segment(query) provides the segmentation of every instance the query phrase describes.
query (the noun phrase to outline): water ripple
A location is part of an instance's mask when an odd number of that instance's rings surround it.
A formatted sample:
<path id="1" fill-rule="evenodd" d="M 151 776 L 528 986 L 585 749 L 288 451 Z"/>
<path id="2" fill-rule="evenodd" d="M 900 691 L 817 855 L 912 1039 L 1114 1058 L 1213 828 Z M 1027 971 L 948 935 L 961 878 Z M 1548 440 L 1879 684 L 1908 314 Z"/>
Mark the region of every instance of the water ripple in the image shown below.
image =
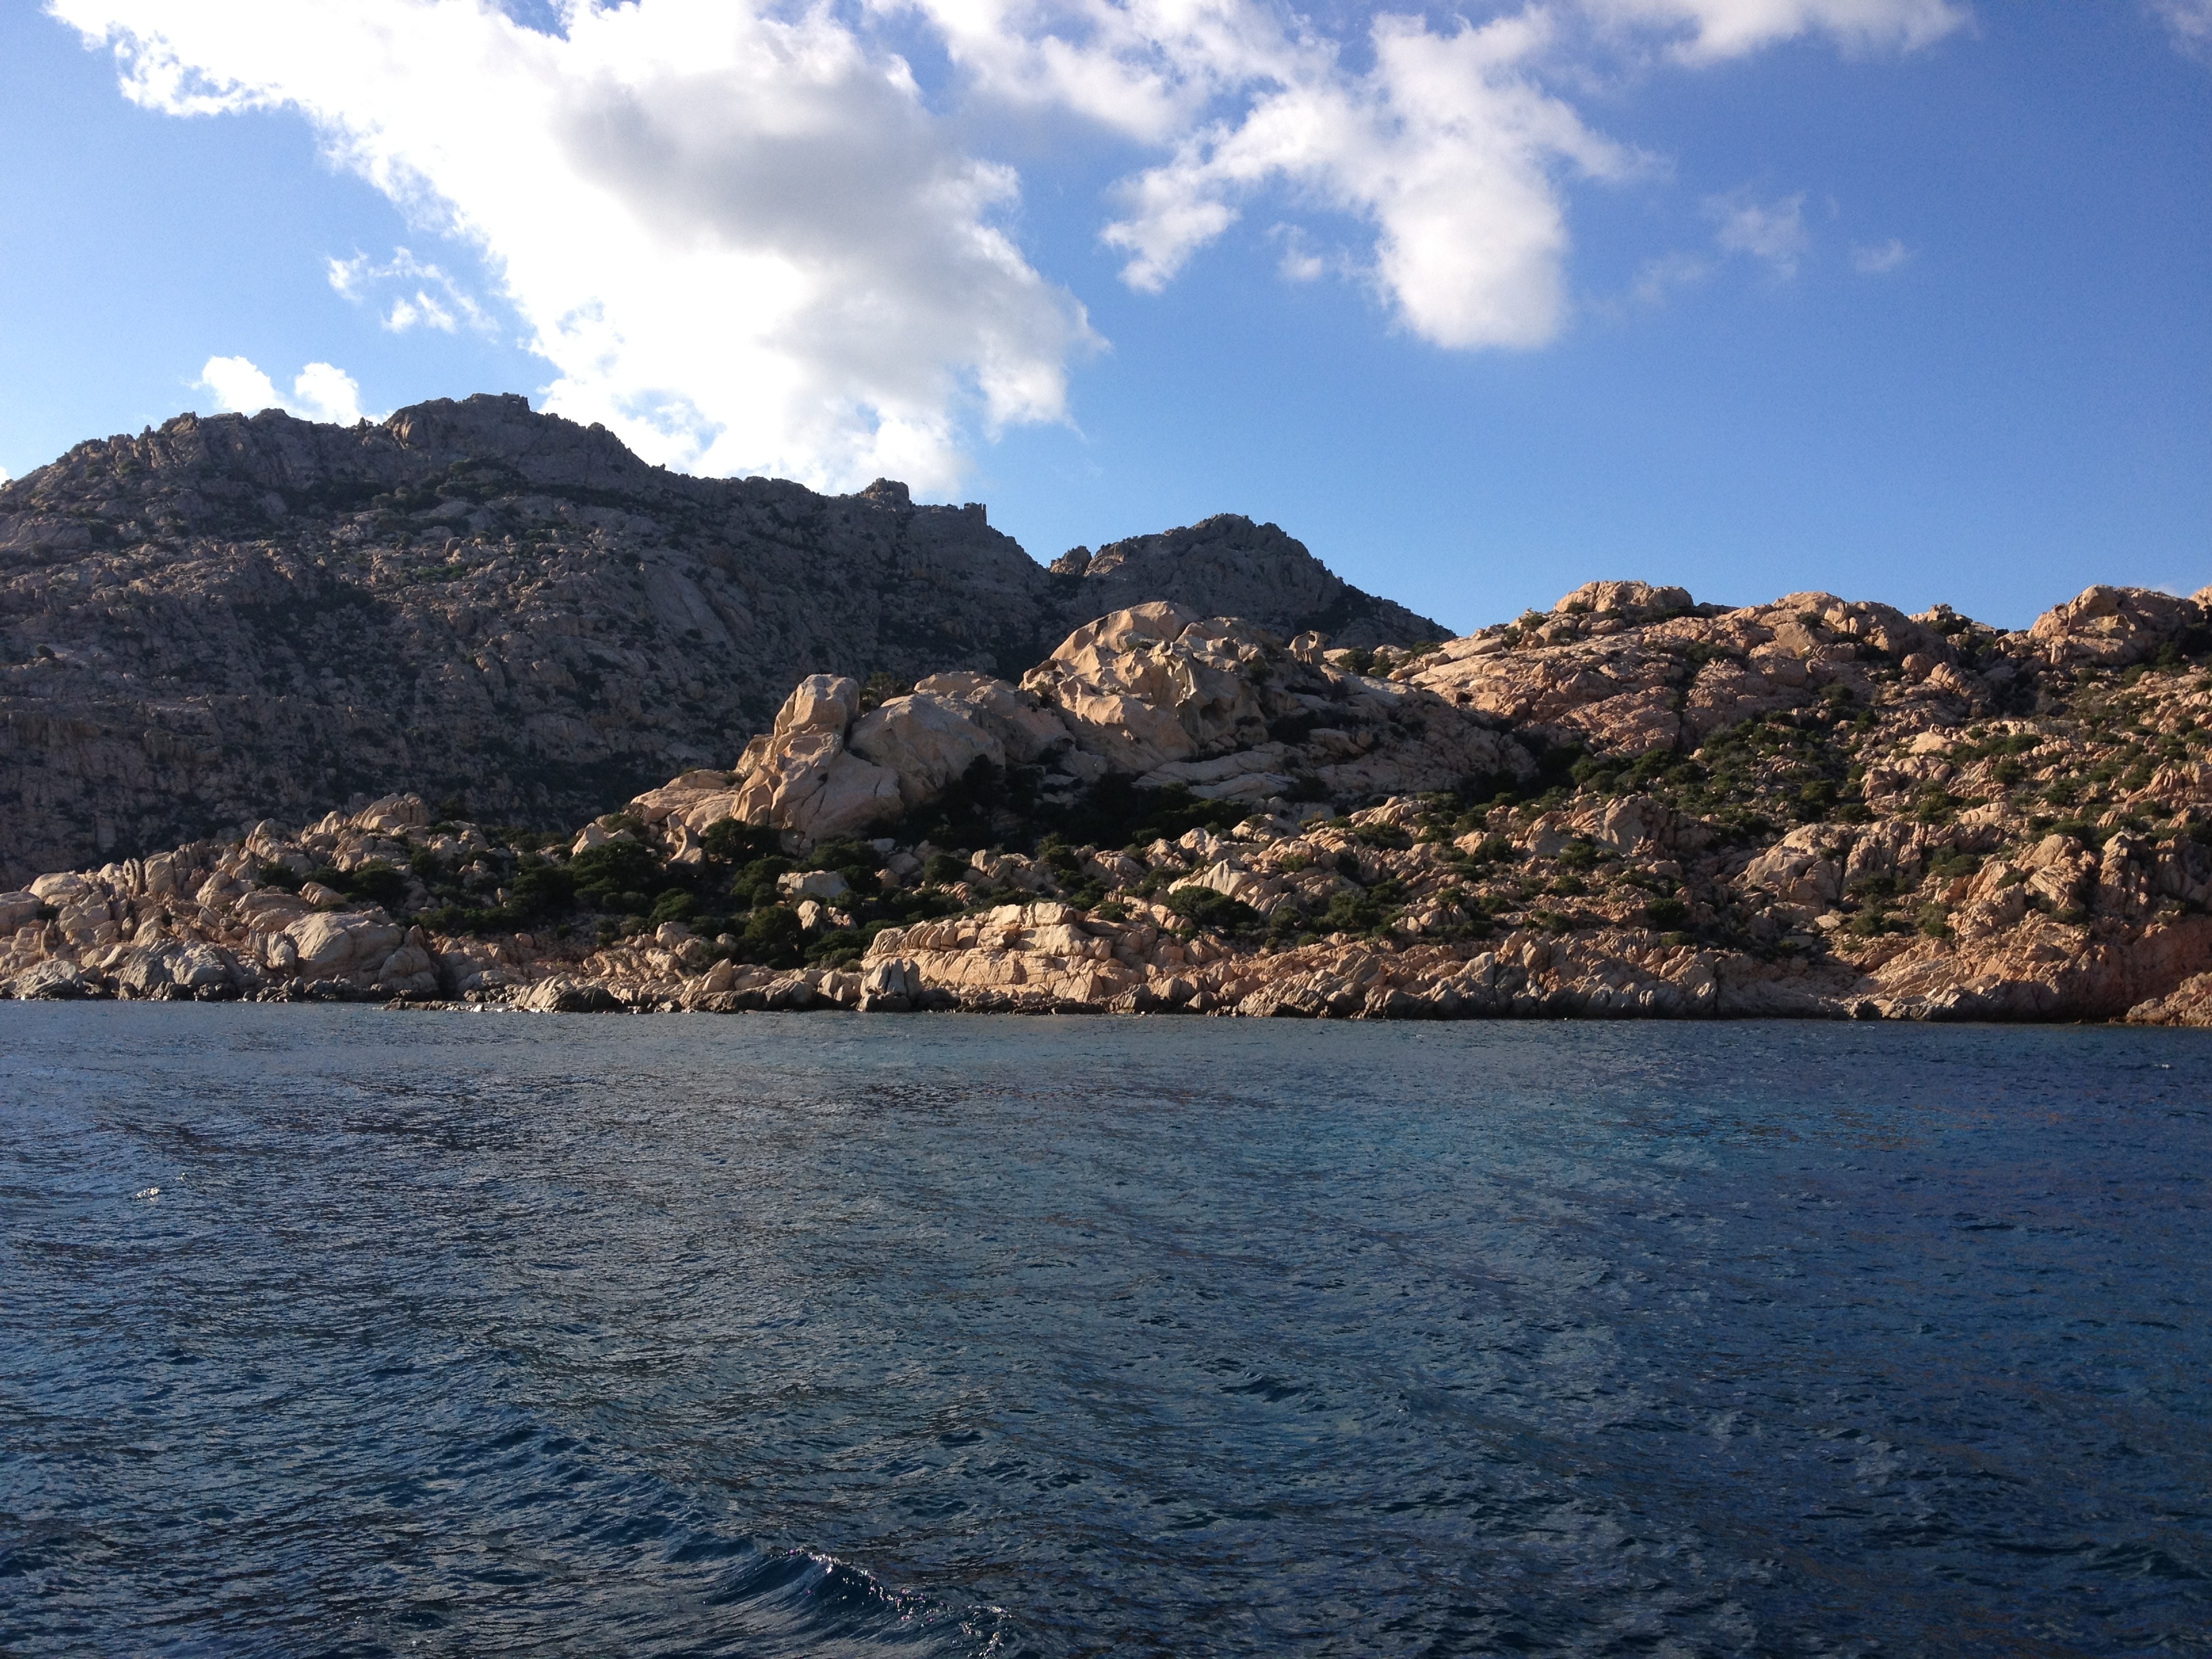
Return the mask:
<path id="1" fill-rule="evenodd" d="M 2204 1651 L 2212 1622 L 2212 1461 L 2203 1267 L 2211 1256 L 2212 1042 L 2189 1032 L 1760 1026 L 1365 1026 L 963 1019 L 521 1020 L 328 1008 L 0 1007 L 0 1652 L 229 1655 L 2112 1655 Z"/>

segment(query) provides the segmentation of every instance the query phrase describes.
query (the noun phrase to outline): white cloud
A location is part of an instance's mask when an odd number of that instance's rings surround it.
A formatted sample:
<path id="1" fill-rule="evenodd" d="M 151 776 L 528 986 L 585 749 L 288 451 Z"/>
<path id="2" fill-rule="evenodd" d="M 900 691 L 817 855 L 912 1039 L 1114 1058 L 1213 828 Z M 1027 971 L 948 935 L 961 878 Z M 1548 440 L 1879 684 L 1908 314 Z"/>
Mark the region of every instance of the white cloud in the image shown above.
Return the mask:
<path id="1" fill-rule="evenodd" d="M 1765 261 L 1780 279 L 1795 277 L 1800 261 L 1810 246 L 1810 238 L 1803 222 L 1803 192 L 1765 205 L 1750 199 L 1745 192 L 1710 198 L 1704 205 L 1706 216 L 1717 223 L 1716 240 L 1720 248 Z"/>
<path id="2" fill-rule="evenodd" d="M 1261 81 L 1287 84 L 1298 78 L 1302 59 L 1327 43 L 1304 28 L 1289 28 L 1282 14 L 1250 0 L 889 0 L 888 9 L 904 4 L 927 15 L 940 32 L 948 52 L 984 95 L 1026 108 L 1068 110 L 1124 136 L 1152 144 L 1174 145 L 1203 121 L 1209 102 Z"/>
<path id="3" fill-rule="evenodd" d="M 2151 9 L 2166 22 L 2177 49 L 2189 55 L 2212 60 L 2212 0 L 2152 0 Z"/>
<path id="4" fill-rule="evenodd" d="M 1803 34 L 1826 34 L 1850 51 L 1917 50 L 1963 27 L 1971 18 L 1970 8 L 1956 0 L 1580 0 L 1585 10 L 1617 28 L 1655 28 L 1674 35 L 1673 53 L 1686 63 L 1708 63 L 1740 56 Z"/>
<path id="5" fill-rule="evenodd" d="M 213 393 L 222 411 L 252 414 L 269 409 L 286 406 L 267 374 L 244 356 L 215 356 L 206 362 L 198 387 Z"/>
<path id="6" fill-rule="evenodd" d="M 1570 22 L 1593 18 L 1616 41 L 1657 40 L 1686 64 L 1736 57 L 1792 37 L 1820 34 L 1854 51 L 1916 49 L 1961 26 L 1969 14 L 1956 0 L 1534 0 L 1477 24 L 1439 25 L 1385 13 L 1369 24 L 1371 68 L 1353 70 L 1346 44 L 1319 33 L 1310 20 L 1236 0 L 883 0 L 925 13 L 981 92 L 1018 106 L 1073 109 L 1126 138 L 1170 151 L 1168 159 L 1122 183 L 1122 213 L 1104 235 L 1127 255 L 1123 278 L 1142 291 L 1164 289 L 1199 251 L 1229 230 L 1249 198 L 1275 190 L 1365 222 L 1373 239 L 1363 271 L 1411 331 L 1443 347 L 1528 346 L 1552 338 L 1564 321 L 1563 269 L 1569 242 L 1562 181 L 1574 176 L 1615 179 L 1638 169 L 1643 159 L 1592 131 L 1545 82 L 1578 82 L 1587 68 L 1568 61 Z M 1286 280 L 1310 280 L 1320 271 L 1305 246 L 1291 241 L 1278 266 Z"/>
<path id="7" fill-rule="evenodd" d="M 836 485 L 890 472 L 933 489 L 957 477 L 966 424 L 1062 419 L 1068 361 L 1094 343 L 1079 306 L 1036 275 L 999 222 L 1017 196 L 1013 173 L 963 155 L 925 109 L 904 62 L 872 48 L 824 9 L 783 17 L 717 0 L 570 1 L 559 33 L 536 33 L 478 0 L 51 0 L 55 14 L 118 51 L 131 98 L 178 115 L 256 107 L 298 109 L 313 121 L 333 155 L 432 228 L 477 243 L 556 375 L 545 406 L 613 427 L 650 458 L 706 471 L 768 471 Z M 392 325 L 430 321 L 426 289 L 385 319 Z"/>
<path id="8" fill-rule="evenodd" d="M 214 394 L 221 410 L 252 414 L 277 407 L 302 418 L 351 426 L 366 418 L 359 400 L 359 386 L 353 378 L 328 362 L 310 362 L 295 380 L 292 398 L 281 398 L 268 374 L 243 356 L 210 357 L 196 386 Z"/>
<path id="9" fill-rule="evenodd" d="M 1103 233 L 1133 287 L 1158 292 L 1260 201 L 1349 219 L 1357 231 L 1281 231 L 1285 280 L 1340 272 L 1370 285 L 1404 329 L 1443 348 L 1534 347 L 1565 326 L 1571 181 L 1631 177 L 1645 160 L 1589 127 L 1564 92 L 1604 79 L 1592 50 L 1659 51 L 1693 66 L 1813 36 L 1851 51 L 1914 50 L 1961 26 L 1963 0 L 1484 0 L 1471 21 L 1361 13 L 1357 39 L 1262 0 L 553 0 L 550 28 L 524 27 L 493 0 L 46 0 L 50 12 L 115 52 L 131 98 L 176 116 L 272 108 L 304 114 L 337 162 L 368 179 L 426 230 L 472 244 L 532 349 L 553 366 L 546 407 L 612 427 L 648 458 L 702 471 L 773 471 L 840 487 L 890 472 L 933 491 L 956 480 L 975 430 L 1066 419 L 1070 366 L 1099 345 L 1078 301 L 1034 269 L 1009 230 L 1020 188 L 1015 172 L 970 151 L 994 112 L 1066 119 L 1135 160 Z M 441 268 L 399 248 L 390 260 L 333 259 L 328 279 L 393 331 L 492 329 L 489 310 Z M 1805 247 L 1800 202 L 1732 207 L 1720 240 L 1788 274 Z M 955 65 L 960 123 L 933 110 L 880 28 L 921 29 Z"/>
<path id="10" fill-rule="evenodd" d="M 360 404 L 358 384 L 349 375 L 327 362 L 313 362 L 307 365 L 295 380 L 294 411 L 313 419 L 344 425 L 356 424 L 366 418 Z"/>
<path id="11" fill-rule="evenodd" d="M 1302 227 L 1288 223 L 1279 223 L 1272 228 L 1270 234 L 1283 246 L 1278 263 L 1279 274 L 1287 282 L 1305 283 L 1316 280 L 1332 270 L 1332 261 L 1315 249 L 1309 236 Z"/>
<path id="12" fill-rule="evenodd" d="M 1635 165 L 1628 152 L 1591 132 L 1570 106 L 1536 86 L 1527 67 L 1547 38 L 1540 18 L 1526 14 L 1439 35 L 1418 19 L 1383 15 L 1372 25 L 1373 69 L 1363 76 L 1341 73 L 1333 49 L 1310 46 L 1290 70 L 1294 78 L 1255 99 L 1239 122 L 1215 122 L 1185 142 L 1172 160 L 1133 180 L 1125 191 L 1127 216 L 1107 228 L 1106 240 L 1131 254 L 1124 276 L 1134 287 L 1155 291 L 1236 217 L 1237 198 L 1278 181 L 1375 227 L 1371 278 L 1412 331 L 1443 347 L 1540 345 L 1557 333 L 1565 311 L 1561 267 L 1568 238 L 1553 170 L 1618 179 Z"/>
<path id="13" fill-rule="evenodd" d="M 1854 245 L 1850 252 L 1854 269 L 1864 275 L 1880 275 L 1892 271 L 1909 261 L 1912 253 L 1899 239 L 1893 238 L 1882 243 L 1872 245 Z"/>
<path id="14" fill-rule="evenodd" d="M 495 324 L 477 301 L 438 265 L 417 260 L 406 247 L 398 247 L 392 259 L 380 266 L 362 253 L 349 260 L 330 259 L 326 266 L 331 288 L 346 298 L 361 301 L 373 284 L 414 284 L 414 294 L 397 296 L 383 319 L 385 328 L 397 333 L 419 325 L 452 334 L 465 324 L 476 332 L 495 332 Z"/>

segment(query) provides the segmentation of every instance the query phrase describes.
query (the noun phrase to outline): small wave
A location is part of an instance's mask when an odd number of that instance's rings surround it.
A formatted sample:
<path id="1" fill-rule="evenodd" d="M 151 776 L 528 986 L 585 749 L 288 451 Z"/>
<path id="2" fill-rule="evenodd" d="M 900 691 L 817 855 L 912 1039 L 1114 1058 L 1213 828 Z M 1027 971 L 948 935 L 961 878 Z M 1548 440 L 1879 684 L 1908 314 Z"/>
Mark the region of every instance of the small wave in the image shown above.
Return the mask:
<path id="1" fill-rule="evenodd" d="M 790 1645 L 786 1651 L 843 1659 L 871 1659 L 878 1655 L 944 1655 L 971 1659 L 1011 1656 L 1020 1649 L 1005 1610 L 989 1606 L 956 1612 L 922 1596 L 893 1589 L 863 1570 L 825 1553 L 799 1549 L 764 1549 L 746 1555 L 705 1600 L 707 1606 L 727 1609 L 744 1635 Z"/>

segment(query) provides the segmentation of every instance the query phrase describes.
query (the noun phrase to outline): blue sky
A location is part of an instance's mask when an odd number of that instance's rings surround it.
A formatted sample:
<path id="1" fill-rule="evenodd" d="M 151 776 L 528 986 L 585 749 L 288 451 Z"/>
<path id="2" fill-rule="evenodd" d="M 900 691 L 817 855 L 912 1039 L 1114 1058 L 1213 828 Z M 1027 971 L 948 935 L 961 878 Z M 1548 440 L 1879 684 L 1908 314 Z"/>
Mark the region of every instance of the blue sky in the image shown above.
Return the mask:
<path id="1" fill-rule="evenodd" d="M 1243 0 L 933 0 L 800 11 L 724 0 L 641 0 L 616 9 L 451 0 L 62 0 L 0 11 L 0 467 L 17 476 L 80 440 L 228 405 L 374 415 L 423 398 L 501 389 L 617 428 L 652 458 L 700 471 L 776 472 L 843 488 L 890 471 L 933 499 L 978 499 L 1038 557 L 1228 510 L 1278 521 L 1352 580 L 1468 629 L 1599 576 L 1644 576 L 1736 603 L 1804 588 L 1960 609 L 2011 626 L 2098 580 L 2191 589 L 2212 582 L 2212 13 L 2207 0 L 1546 0 L 1417 14 L 1279 10 Z"/>

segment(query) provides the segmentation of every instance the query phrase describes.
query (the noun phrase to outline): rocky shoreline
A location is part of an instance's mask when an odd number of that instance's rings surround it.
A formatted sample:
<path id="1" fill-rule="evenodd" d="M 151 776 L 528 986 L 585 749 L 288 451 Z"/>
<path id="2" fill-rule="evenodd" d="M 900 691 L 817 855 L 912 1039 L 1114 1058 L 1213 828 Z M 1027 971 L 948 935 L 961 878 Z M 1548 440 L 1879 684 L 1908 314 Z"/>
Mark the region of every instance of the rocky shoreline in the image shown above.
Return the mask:
<path id="1" fill-rule="evenodd" d="M 439 817 L 416 795 L 394 795 L 293 830 L 264 822 L 153 857 L 46 875 L 0 898 L 0 984 L 15 998 L 346 1000 L 539 1012 L 950 1011 L 1380 1018 L 1770 1017 L 2212 1023 L 2212 599 L 2095 587 L 2019 633 L 1810 592 L 1741 609 L 1697 605 L 1679 588 L 1593 582 L 1542 612 L 1437 646 L 1346 649 L 1160 602 L 1126 608 L 1080 628 L 1018 681 L 961 670 L 893 686 L 810 675 L 729 769 L 696 769 L 559 837 Z"/>

